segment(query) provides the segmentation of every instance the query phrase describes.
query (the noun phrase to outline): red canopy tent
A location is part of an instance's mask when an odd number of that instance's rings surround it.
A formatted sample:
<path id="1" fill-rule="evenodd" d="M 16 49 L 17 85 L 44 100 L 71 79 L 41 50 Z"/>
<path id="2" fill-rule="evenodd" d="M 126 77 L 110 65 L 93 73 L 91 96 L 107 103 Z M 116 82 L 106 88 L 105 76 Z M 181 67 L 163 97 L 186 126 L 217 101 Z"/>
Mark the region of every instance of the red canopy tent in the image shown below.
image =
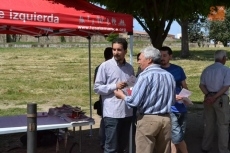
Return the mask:
<path id="1" fill-rule="evenodd" d="M 92 35 L 107 35 L 111 33 L 120 33 L 126 32 L 132 35 L 133 29 L 133 17 L 129 15 L 125 14 L 114 13 L 96 6 L 90 3 L 85 0 L 1 0 L 0 11 L 0 34 L 16 34 L 29 35 L 38 37 L 43 36 L 82 36 L 88 38 L 89 42 L 89 82 L 90 104 L 90 115 L 92 118 L 91 97 L 91 48 L 90 39 Z M 132 44 L 130 42 L 131 52 L 130 56 L 131 58 L 131 64 L 132 62 Z M 132 42 L 132 36 L 130 41 Z"/>
<path id="2" fill-rule="evenodd" d="M 106 35 L 110 33 L 117 32 L 128 32 L 132 33 L 133 29 L 133 17 L 129 15 L 125 14 L 114 13 L 96 6 L 84 0 L 1 0 L 0 13 L 0 33 L 5 34 L 22 34 L 36 36 L 56 36 L 54 35 L 72 36 L 76 35 L 81 36 L 88 36 L 97 34 L 101 34 Z"/>

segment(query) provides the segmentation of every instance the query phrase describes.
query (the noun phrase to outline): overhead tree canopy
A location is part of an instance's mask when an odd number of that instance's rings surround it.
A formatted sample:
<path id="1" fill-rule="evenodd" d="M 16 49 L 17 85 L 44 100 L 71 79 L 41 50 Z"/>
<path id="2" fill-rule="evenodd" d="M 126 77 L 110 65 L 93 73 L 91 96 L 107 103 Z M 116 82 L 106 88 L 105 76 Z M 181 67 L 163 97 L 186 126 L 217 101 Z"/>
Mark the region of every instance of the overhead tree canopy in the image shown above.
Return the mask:
<path id="1" fill-rule="evenodd" d="M 182 38 L 183 36 L 183 31 L 187 32 L 188 26 L 188 20 L 193 17 L 198 15 L 202 15 L 207 16 L 210 11 L 210 6 L 214 6 L 219 5 L 230 3 L 228 0 L 194 0 L 190 1 L 180 0 L 126 0 L 88 0 L 88 1 L 99 4 L 106 7 L 108 9 L 117 12 L 132 14 L 133 16 L 148 34 L 150 36 L 152 45 L 157 48 L 161 47 L 164 41 L 167 36 L 173 21 L 177 20 L 182 27 Z M 188 43 L 188 38 L 186 38 L 185 43 L 189 44 Z M 183 52 L 183 46 L 182 49 Z"/>
<path id="2" fill-rule="evenodd" d="M 216 44 L 218 41 L 222 42 L 225 47 L 227 46 L 230 41 L 230 9 L 227 9 L 226 12 L 225 16 L 225 20 L 223 21 L 211 21 L 210 23 L 210 27 L 209 38 L 215 42 Z"/>
<path id="3" fill-rule="evenodd" d="M 206 39 L 207 41 L 209 26 L 209 21 L 205 18 L 207 17 L 197 16 L 199 17 L 193 20 L 190 20 L 189 24 L 188 33 L 189 42 L 196 43 L 198 43 L 198 46 L 203 46 L 200 44 L 205 44 Z"/>

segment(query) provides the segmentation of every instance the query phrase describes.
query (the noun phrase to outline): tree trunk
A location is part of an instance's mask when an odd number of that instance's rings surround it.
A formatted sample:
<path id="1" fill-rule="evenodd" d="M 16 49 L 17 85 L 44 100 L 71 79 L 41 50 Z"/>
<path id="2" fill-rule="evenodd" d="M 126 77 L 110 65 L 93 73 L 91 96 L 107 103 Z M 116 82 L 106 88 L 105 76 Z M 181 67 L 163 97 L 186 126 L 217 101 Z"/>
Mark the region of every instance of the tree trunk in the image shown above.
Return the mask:
<path id="1" fill-rule="evenodd" d="M 18 35 L 18 41 L 19 43 L 22 37 L 22 35 Z"/>
<path id="2" fill-rule="evenodd" d="M 184 58 L 188 58 L 190 54 L 189 50 L 189 46 L 188 33 L 188 21 L 186 20 L 181 20 L 180 24 L 181 26 L 182 35 L 181 46 L 181 57 Z"/>
<path id="3" fill-rule="evenodd" d="M 6 43 L 10 43 L 11 41 L 11 35 L 10 34 L 6 34 Z"/>
<path id="4" fill-rule="evenodd" d="M 17 35 L 15 34 L 10 35 L 12 36 L 12 40 L 10 41 L 15 42 L 16 42 L 17 38 Z"/>
<path id="5" fill-rule="evenodd" d="M 223 46 L 226 47 L 227 47 L 227 41 L 222 41 Z"/>
<path id="6" fill-rule="evenodd" d="M 152 28 L 151 27 L 151 31 L 147 32 L 149 34 L 151 41 L 152 45 L 156 48 L 158 49 L 162 47 L 163 43 L 168 35 L 168 33 L 170 29 L 172 22 L 172 20 L 168 22 L 165 29 L 164 30 L 165 24 L 166 21 L 161 21 L 161 25 L 163 25 L 163 26 Z"/>
<path id="7" fill-rule="evenodd" d="M 152 38 L 150 35 L 151 41 L 151 42 L 153 46 L 154 47 L 158 49 L 161 48 L 165 39 L 161 39 L 163 38 L 161 37 L 152 36 Z"/>

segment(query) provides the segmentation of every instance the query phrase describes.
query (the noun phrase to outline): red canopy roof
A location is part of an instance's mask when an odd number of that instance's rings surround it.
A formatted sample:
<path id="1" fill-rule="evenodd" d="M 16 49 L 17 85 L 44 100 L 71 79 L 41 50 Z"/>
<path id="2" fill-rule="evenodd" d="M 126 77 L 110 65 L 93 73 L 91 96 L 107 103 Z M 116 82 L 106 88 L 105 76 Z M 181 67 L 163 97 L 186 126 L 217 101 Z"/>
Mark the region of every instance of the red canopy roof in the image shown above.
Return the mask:
<path id="1" fill-rule="evenodd" d="M 15 34 L 23 34 L 36 36 L 59 35 L 65 35 L 72 36 L 77 35 L 82 36 L 86 36 L 98 34 L 108 34 L 114 32 L 133 32 L 133 17 L 130 15 L 111 12 L 91 4 L 84 0 L 1 0 L 0 13 L 0 33 Z"/>

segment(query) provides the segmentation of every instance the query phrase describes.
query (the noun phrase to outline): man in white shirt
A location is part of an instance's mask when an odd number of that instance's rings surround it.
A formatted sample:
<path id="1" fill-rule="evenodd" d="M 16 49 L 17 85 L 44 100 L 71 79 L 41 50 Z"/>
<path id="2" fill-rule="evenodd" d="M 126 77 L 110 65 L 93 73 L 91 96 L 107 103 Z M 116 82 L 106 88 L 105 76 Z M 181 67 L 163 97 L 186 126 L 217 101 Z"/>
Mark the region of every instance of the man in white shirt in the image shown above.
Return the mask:
<path id="1" fill-rule="evenodd" d="M 126 80 L 127 81 L 131 75 L 134 75 L 134 69 L 130 64 L 125 61 L 125 56 L 127 52 L 127 41 L 122 38 L 116 38 L 112 43 L 113 54 L 113 58 L 109 60 L 102 63 L 99 68 L 98 71 L 95 82 L 94 89 L 96 93 L 101 95 L 103 104 L 103 116 L 105 129 L 106 141 L 105 139 L 104 153 L 123 153 L 127 148 L 129 137 L 129 131 L 132 121 L 133 109 L 128 107 L 121 99 L 116 98 L 114 94 L 114 90 L 120 89 L 124 91 L 127 86 Z"/>

